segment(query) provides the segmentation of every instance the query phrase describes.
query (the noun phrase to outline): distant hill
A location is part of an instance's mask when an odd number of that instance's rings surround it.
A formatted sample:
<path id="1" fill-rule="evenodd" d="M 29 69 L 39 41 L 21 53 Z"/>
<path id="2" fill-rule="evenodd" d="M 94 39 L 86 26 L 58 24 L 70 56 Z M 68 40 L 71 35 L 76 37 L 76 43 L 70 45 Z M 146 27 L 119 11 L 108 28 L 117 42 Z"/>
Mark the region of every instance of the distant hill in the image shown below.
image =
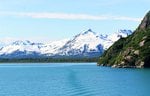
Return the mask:
<path id="1" fill-rule="evenodd" d="M 137 68 L 150 67 L 150 10 L 146 15 L 137 29 L 136 29 L 134 33 L 126 38 L 122 38 L 120 39 L 116 42 L 106 51 L 105 52 L 100 58 L 98 62 L 98 65 L 106 66 L 119 67 L 135 67 Z"/>

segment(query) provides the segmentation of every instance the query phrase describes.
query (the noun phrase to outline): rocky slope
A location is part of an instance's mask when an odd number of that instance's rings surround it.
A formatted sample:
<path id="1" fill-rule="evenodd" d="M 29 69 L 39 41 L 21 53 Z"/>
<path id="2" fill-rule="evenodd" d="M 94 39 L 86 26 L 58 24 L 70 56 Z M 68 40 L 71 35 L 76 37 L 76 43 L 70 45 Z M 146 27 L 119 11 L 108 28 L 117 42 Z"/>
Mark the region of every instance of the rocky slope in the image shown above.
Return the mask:
<path id="1" fill-rule="evenodd" d="M 135 67 L 137 68 L 150 67 L 150 10 L 146 15 L 137 29 L 134 33 L 126 38 L 122 38 L 120 39 L 111 46 L 100 58 L 98 62 L 98 65 L 108 66 L 117 67 Z"/>

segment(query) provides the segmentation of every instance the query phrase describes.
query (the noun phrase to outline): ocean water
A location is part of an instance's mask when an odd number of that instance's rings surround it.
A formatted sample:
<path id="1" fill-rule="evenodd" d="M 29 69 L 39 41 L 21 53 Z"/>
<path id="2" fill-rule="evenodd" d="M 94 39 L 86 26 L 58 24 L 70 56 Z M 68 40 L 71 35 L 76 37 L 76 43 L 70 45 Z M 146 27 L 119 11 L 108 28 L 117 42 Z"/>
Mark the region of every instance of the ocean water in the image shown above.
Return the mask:
<path id="1" fill-rule="evenodd" d="M 119 68 L 101 67 L 96 66 L 96 63 L 45 63 L 47 64 L 41 63 L 34 64 L 32 63 L 17 64 L 13 63 L 15 64 L 0 64 L 0 96 L 150 96 L 150 69 L 133 69 L 125 68 L 123 69 Z"/>

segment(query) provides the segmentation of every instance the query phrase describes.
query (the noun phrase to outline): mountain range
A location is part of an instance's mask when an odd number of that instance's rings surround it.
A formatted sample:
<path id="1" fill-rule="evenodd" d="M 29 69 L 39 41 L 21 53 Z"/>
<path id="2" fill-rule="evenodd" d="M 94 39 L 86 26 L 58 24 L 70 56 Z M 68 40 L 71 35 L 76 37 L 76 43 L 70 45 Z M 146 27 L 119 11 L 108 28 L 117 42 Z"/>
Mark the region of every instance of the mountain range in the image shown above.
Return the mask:
<path id="1" fill-rule="evenodd" d="M 21 40 L 15 41 L 7 45 L 1 47 L 0 50 L 0 58 L 30 58 L 45 57 L 49 57 L 58 58 L 66 56 L 67 57 L 87 57 L 89 58 L 101 56 L 104 52 L 106 50 L 119 39 L 123 37 L 127 37 L 127 36 L 132 34 L 132 31 L 130 30 L 118 30 L 118 32 L 116 32 L 110 35 L 96 34 L 98 33 L 94 32 L 90 29 L 89 29 L 86 31 L 76 35 L 72 38 L 70 39 L 66 39 L 58 41 L 52 41 L 48 43 L 35 43 L 28 40 Z"/>

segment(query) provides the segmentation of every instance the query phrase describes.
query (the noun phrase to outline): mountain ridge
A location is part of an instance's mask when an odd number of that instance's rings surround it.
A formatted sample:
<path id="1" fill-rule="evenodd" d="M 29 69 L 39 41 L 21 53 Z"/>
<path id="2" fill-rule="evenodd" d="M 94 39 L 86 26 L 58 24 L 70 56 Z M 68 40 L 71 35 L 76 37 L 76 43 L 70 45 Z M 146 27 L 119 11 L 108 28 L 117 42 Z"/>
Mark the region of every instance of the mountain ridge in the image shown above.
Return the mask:
<path id="1" fill-rule="evenodd" d="M 150 10 L 145 16 L 142 21 L 140 25 L 138 27 L 134 32 L 134 33 L 126 38 L 122 38 L 120 39 L 111 46 L 100 58 L 98 62 L 98 65 L 115 67 L 119 67 L 123 68 L 126 67 L 139 68 L 150 67 L 150 34 Z"/>
<path id="2" fill-rule="evenodd" d="M 72 39 L 68 39 L 57 41 L 52 42 L 44 44 L 45 43 L 35 43 L 28 40 L 22 41 L 24 40 L 16 41 L 15 41 L 10 44 L 6 46 L 3 46 L 0 50 L 0 58 L 28 58 L 33 56 L 34 57 L 59 57 L 67 56 L 87 57 L 91 58 L 92 57 L 98 57 L 116 41 L 120 38 L 118 35 L 120 36 L 126 37 L 130 34 L 127 34 L 132 31 L 130 30 L 120 30 L 111 37 L 113 37 L 114 35 L 115 40 L 111 40 L 113 39 L 109 37 L 111 36 L 106 35 L 98 34 L 90 29 L 87 30 L 87 31 L 79 33 L 80 34 L 75 35 Z"/>

